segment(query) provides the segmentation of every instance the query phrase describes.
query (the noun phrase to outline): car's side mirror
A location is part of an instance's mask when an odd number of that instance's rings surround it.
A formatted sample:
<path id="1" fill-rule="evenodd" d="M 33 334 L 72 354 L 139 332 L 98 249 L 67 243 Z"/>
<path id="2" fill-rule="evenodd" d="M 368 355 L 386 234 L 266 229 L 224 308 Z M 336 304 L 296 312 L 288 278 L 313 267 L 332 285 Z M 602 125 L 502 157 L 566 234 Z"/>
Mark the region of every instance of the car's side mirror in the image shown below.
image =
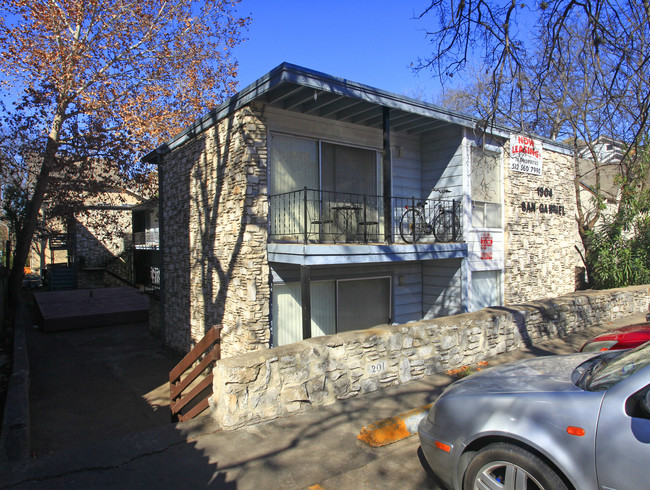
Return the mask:
<path id="1" fill-rule="evenodd" d="M 625 406 L 625 411 L 628 416 L 638 418 L 650 419 L 650 385 L 649 385 L 634 394 L 627 399 Z"/>
<path id="2" fill-rule="evenodd" d="M 650 391 L 649 389 L 645 396 L 641 401 L 641 406 L 647 415 L 650 416 Z"/>

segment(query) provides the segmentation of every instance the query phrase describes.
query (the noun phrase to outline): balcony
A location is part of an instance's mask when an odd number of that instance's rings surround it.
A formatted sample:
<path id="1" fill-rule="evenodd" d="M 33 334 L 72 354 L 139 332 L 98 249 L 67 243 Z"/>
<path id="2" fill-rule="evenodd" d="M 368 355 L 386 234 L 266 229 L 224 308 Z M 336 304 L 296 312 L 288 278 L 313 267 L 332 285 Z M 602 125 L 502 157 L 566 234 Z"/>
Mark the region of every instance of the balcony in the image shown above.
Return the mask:
<path id="1" fill-rule="evenodd" d="M 462 241 L 462 213 L 461 204 L 458 200 L 424 199 L 397 197 L 386 199 L 382 196 L 324 191 L 306 188 L 301 190 L 270 196 L 270 241 L 274 243 L 323 244 L 382 244 L 390 242 L 397 244 L 428 244 L 458 242 Z M 386 240 L 386 212 L 390 213 L 392 240 Z"/>
<path id="2" fill-rule="evenodd" d="M 142 231 L 138 231 L 133 234 L 133 243 L 136 249 L 147 250 L 157 250 L 159 246 L 159 228 L 152 228 Z"/>

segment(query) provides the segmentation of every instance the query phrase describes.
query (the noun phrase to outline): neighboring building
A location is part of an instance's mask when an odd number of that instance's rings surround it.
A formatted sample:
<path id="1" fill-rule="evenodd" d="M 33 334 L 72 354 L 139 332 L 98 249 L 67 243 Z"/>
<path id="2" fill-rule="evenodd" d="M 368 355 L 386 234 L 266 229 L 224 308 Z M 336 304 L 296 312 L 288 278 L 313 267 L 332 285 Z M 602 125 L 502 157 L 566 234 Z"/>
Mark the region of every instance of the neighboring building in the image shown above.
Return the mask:
<path id="1" fill-rule="evenodd" d="M 111 266 L 126 283 L 132 282 L 133 271 L 131 258 L 126 256 L 132 254 L 132 208 L 144 202 L 144 198 L 130 191 L 117 188 L 109 188 L 95 196 L 84 200 L 83 209 L 66 219 L 60 218 L 53 219 L 47 217 L 47 205 L 44 206 L 45 216 L 43 220 L 46 227 L 38 229 L 27 264 L 34 271 L 44 271 L 49 265 L 51 274 L 59 274 L 66 277 L 60 286 L 50 283 L 54 288 L 66 288 L 111 285 L 117 285 L 114 280 L 106 281 L 105 270 Z"/>
<path id="2" fill-rule="evenodd" d="M 285 344 L 307 337 L 365 328 L 384 323 L 403 323 L 556 296 L 575 290 L 574 268 L 579 265 L 573 159 L 569 147 L 549 140 L 532 139 L 497 127 L 484 135 L 476 119 L 419 101 L 289 64 L 282 64 L 249 86 L 144 159 L 158 164 L 160 176 L 163 328 L 166 346 L 187 352 L 213 324 L 223 324 L 222 349 L 224 357 Z M 457 239 L 442 244 L 426 226 L 415 232 L 425 235 L 413 244 L 413 231 L 402 217 L 421 202 L 428 221 L 444 206 Z M 440 199 L 435 189 L 449 190 Z"/>
<path id="3" fill-rule="evenodd" d="M 597 214 L 601 216 L 600 221 L 611 219 L 617 213 L 620 196 L 620 186 L 616 180 L 621 173 L 621 161 L 625 153 L 625 149 L 623 143 L 605 137 L 601 137 L 589 145 L 584 144 L 579 145 L 580 149 L 577 160 L 577 177 L 580 187 L 580 201 L 586 223 Z"/>

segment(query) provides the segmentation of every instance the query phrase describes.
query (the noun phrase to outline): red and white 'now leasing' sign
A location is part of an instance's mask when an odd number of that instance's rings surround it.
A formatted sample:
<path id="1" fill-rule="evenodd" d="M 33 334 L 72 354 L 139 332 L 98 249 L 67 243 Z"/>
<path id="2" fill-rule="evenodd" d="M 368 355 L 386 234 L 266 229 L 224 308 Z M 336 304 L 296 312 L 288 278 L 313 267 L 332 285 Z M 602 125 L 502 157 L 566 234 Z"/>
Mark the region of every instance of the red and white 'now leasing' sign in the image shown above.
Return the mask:
<path id="1" fill-rule="evenodd" d="M 522 135 L 511 135 L 510 142 L 510 170 L 542 176 L 542 142 Z"/>

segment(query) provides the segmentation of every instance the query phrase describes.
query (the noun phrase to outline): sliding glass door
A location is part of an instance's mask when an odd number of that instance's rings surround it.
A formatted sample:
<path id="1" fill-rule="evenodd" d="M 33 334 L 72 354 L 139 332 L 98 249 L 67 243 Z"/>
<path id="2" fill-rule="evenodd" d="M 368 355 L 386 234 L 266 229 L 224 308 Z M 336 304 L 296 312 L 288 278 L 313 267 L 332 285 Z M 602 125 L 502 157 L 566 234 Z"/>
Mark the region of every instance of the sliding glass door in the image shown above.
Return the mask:
<path id="1" fill-rule="evenodd" d="M 316 281 L 310 284 L 311 302 L 311 337 L 334 334 L 340 332 L 363 329 L 391 322 L 391 281 L 389 277 L 363 279 Z M 286 284 L 274 284 L 272 295 L 273 347 L 279 346 L 302 340 L 302 317 L 300 283 L 290 283 Z"/>
<path id="2" fill-rule="evenodd" d="M 328 235 L 339 236 L 350 231 L 356 234 L 358 223 L 379 223 L 381 204 L 377 197 L 380 184 L 379 161 L 375 150 L 361 148 L 324 142 L 317 140 L 279 134 L 271 134 L 269 190 L 272 197 L 271 220 L 273 227 L 282 230 L 276 234 L 294 238 L 303 236 L 305 226 L 328 224 Z M 348 215 L 342 220 L 341 206 L 351 206 L 354 214 L 353 219 Z M 306 196 L 301 192 L 305 187 L 313 190 Z M 349 230 L 351 223 L 354 230 Z"/>

